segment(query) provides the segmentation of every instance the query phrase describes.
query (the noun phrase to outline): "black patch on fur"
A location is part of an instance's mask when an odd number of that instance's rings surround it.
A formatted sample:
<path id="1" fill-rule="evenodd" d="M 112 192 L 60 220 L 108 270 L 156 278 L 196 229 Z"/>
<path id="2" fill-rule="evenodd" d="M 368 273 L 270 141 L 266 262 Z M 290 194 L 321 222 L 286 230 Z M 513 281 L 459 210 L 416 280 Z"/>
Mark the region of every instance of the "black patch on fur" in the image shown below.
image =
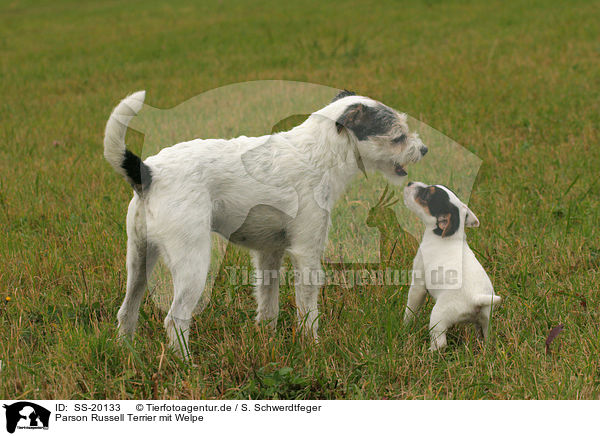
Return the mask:
<path id="1" fill-rule="evenodd" d="M 141 194 L 142 190 L 147 188 L 150 186 L 152 177 L 150 168 L 142 162 L 140 158 L 129 150 L 125 151 L 124 159 L 121 166 L 125 171 L 134 189 Z"/>
<path id="2" fill-rule="evenodd" d="M 361 141 L 373 136 L 383 135 L 389 131 L 396 119 L 396 114 L 389 108 L 381 104 L 372 107 L 359 103 L 354 103 L 348 107 L 336 122 L 338 133 L 344 128 L 346 128 L 353 132 L 357 138 Z"/>
<path id="3" fill-rule="evenodd" d="M 450 215 L 448 226 L 445 231 L 438 226 L 434 229 L 434 233 L 439 236 L 447 237 L 453 235 L 458 230 L 460 222 L 459 210 L 458 207 L 451 203 L 447 192 L 442 189 L 427 187 L 425 188 L 420 188 L 418 195 L 426 202 L 431 215 L 437 218 L 443 217 Z"/>
<path id="4" fill-rule="evenodd" d="M 333 98 L 334 99 L 330 102 L 332 103 L 342 98 L 349 96 L 353 96 L 357 95 L 353 92 L 345 89 L 341 91 Z"/>

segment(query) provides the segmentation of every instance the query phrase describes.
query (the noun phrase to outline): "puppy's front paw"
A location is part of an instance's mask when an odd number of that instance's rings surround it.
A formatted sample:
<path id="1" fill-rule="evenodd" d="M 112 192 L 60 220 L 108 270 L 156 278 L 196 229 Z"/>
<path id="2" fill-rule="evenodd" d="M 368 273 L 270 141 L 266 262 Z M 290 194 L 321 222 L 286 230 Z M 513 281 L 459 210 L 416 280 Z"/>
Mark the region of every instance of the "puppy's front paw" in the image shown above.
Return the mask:
<path id="1" fill-rule="evenodd" d="M 436 337 L 432 337 L 431 341 L 431 345 L 429 349 L 429 350 L 433 352 L 436 351 L 442 351 L 447 345 L 446 336 L 445 334 L 441 334 Z"/>

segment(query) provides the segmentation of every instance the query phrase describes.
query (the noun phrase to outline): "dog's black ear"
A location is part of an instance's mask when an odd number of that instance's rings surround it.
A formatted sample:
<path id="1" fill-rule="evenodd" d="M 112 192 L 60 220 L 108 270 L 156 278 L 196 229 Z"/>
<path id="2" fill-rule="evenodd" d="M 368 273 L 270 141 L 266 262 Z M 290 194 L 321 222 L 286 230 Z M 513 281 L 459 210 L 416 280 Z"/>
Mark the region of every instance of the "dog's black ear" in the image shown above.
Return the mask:
<path id="1" fill-rule="evenodd" d="M 441 236 L 442 238 L 452 236 L 458 230 L 460 223 L 459 211 L 457 207 L 450 203 L 449 212 L 441 214 L 436 216 L 437 220 L 437 226 L 434 230 L 434 234 Z"/>
<path id="2" fill-rule="evenodd" d="M 353 96 L 357 95 L 353 92 L 345 89 L 341 91 L 332 99 L 331 103 L 332 103 L 342 98 L 349 96 Z"/>
<path id="3" fill-rule="evenodd" d="M 366 105 L 356 103 L 356 104 L 350 105 L 338 119 L 336 123 L 337 132 L 340 133 L 345 128 L 346 128 L 352 131 L 358 130 L 358 126 L 360 126 L 364 118 Z"/>
<path id="4" fill-rule="evenodd" d="M 393 124 L 395 116 L 393 111 L 383 105 L 370 106 L 360 103 L 350 104 L 336 122 L 336 127 L 339 134 L 345 128 L 352 132 L 361 141 L 366 139 L 371 136 L 383 135 L 389 131 Z"/>

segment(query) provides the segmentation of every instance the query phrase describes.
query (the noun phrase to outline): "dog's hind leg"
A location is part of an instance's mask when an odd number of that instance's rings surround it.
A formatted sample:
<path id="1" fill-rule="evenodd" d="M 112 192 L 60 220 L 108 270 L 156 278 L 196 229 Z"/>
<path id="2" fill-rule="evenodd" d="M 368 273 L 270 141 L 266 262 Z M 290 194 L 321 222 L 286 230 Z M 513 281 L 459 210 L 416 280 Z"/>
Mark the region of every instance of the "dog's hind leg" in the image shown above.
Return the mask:
<path id="1" fill-rule="evenodd" d="M 431 344 L 430 351 L 441 350 L 446 347 L 447 343 L 446 335 L 447 329 L 454 324 L 453 315 L 450 310 L 438 301 L 434 306 L 431 313 L 429 328 L 431 340 Z"/>
<path id="2" fill-rule="evenodd" d="M 253 258 L 255 266 L 256 283 L 255 284 L 255 296 L 258 304 L 256 322 L 269 321 L 269 327 L 275 329 L 279 310 L 279 272 L 283 255 L 283 251 L 278 250 L 274 251 L 260 251 L 253 253 Z"/>
<path id="3" fill-rule="evenodd" d="M 501 297 L 494 295 L 482 294 L 476 297 L 476 310 L 480 313 L 476 323 L 482 336 L 484 340 L 487 340 L 489 327 L 490 317 L 492 313 L 492 307 L 495 307 L 501 303 Z"/>
<path id="4" fill-rule="evenodd" d="M 152 244 L 148 243 L 146 236 L 144 209 L 138 198 L 134 197 L 130 204 L 127 219 L 127 232 L 128 236 L 127 249 L 127 284 L 126 295 L 117 315 L 120 336 L 129 338 L 133 336 L 138 319 L 140 305 L 146 288 L 148 274 L 150 274 L 156 262 L 158 255 L 158 249 Z"/>
<path id="5" fill-rule="evenodd" d="M 193 312 L 203 293 L 210 264 L 210 252 L 211 246 L 210 231 L 207 225 L 206 229 L 200 230 L 195 234 L 184 235 L 178 240 L 172 240 L 165 244 L 165 256 L 173 277 L 174 297 L 171 307 L 165 319 L 164 324 L 171 346 L 180 356 L 189 359 L 190 355 L 189 342 L 189 329 Z"/>
<path id="6" fill-rule="evenodd" d="M 484 314 L 479 317 L 479 319 L 477 325 L 479 329 L 479 331 L 481 335 L 484 340 L 487 340 L 488 336 L 489 322 L 489 314 Z"/>

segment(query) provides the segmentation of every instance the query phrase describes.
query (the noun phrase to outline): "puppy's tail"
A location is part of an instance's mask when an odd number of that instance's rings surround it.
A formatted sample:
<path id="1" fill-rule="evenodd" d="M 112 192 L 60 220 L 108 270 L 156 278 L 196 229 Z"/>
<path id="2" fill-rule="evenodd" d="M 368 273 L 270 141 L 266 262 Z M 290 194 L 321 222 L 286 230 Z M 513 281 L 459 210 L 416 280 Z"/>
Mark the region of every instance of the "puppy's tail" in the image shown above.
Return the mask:
<path id="1" fill-rule="evenodd" d="M 479 307 L 490 306 L 496 306 L 500 304 L 502 300 L 500 296 L 488 294 L 481 294 L 476 296 L 475 295 L 474 301 L 475 305 Z"/>
<path id="2" fill-rule="evenodd" d="M 151 180 L 151 173 L 150 169 L 138 156 L 126 149 L 125 141 L 125 137 L 128 125 L 130 121 L 142 108 L 145 97 L 145 91 L 139 91 L 128 96 L 119 103 L 113 111 L 106 125 L 104 141 L 104 157 L 116 171 L 126 179 L 141 196 L 143 189 L 149 187 Z"/>

